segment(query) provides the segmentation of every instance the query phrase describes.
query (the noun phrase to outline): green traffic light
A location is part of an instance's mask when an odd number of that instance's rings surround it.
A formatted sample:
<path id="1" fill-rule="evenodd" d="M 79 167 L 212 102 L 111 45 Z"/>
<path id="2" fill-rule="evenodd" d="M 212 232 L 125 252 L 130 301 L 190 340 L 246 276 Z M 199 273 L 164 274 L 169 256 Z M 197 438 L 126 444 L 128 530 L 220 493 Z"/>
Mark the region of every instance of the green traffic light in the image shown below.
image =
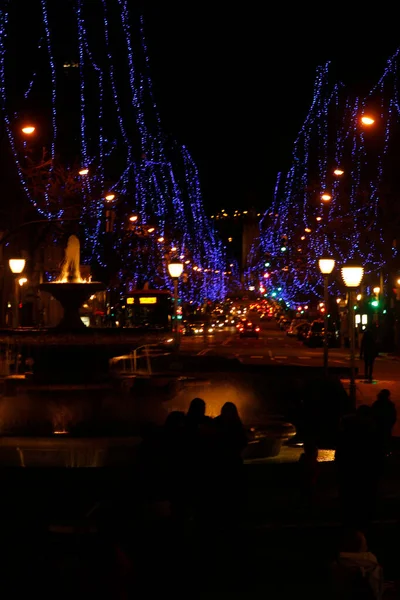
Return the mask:
<path id="1" fill-rule="evenodd" d="M 378 307 L 379 305 L 379 301 L 377 300 L 373 300 L 371 303 L 372 306 L 374 307 Z"/>

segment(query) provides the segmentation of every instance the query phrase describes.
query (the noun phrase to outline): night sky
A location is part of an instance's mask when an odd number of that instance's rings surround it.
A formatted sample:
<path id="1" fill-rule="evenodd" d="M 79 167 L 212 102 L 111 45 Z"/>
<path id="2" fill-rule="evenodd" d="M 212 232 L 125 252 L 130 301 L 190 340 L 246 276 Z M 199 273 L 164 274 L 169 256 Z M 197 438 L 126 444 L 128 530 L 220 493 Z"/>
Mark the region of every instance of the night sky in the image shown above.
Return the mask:
<path id="1" fill-rule="evenodd" d="M 211 2 L 193 3 L 146 3 L 144 11 L 155 87 L 164 127 L 189 147 L 199 166 L 206 206 L 209 212 L 228 207 L 241 208 L 250 204 L 263 208 L 270 202 L 277 171 L 288 169 L 293 141 L 311 102 L 314 76 L 317 65 L 327 60 L 332 60 L 332 79 L 339 79 L 357 91 L 364 92 L 375 83 L 383 71 L 387 59 L 400 44 L 396 22 L 385 10 L 385 2 L 375 6 L 374 11 L 360 15 L 360 7 L 349 12 L 350 4 L 321 4 L 319 10 L 307 9 L 305 4 L 293 10 L 290 3 L 282 3 L 282 8 L 265 9 L 265 5 L 250 1 L 242 4 L 231 3 L 228 9 Z"/>

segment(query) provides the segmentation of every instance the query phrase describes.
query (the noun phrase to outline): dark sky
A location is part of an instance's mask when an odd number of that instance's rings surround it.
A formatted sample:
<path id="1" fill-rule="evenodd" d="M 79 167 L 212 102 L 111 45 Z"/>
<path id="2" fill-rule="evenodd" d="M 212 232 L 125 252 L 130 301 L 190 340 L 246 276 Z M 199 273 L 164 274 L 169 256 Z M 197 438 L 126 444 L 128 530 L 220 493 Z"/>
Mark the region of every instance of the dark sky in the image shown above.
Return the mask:
<path id="1" fill-rule="evenodd" d="M 332 76 L 351 86 L 366 90 L 377 80 L 383 71 L 387 59 L 400 44 L 400 36 L 389 3 L 378 3 L 368 12 L 358 3 L 322 3 L 315 9 L 313 4 L 302 3 L 293 9 L 291 3 L 281 2 L 281 8 L 266 9 L 270 4 L 250 1 L 243 3 L 190 2 L 186 3 L 146 3 L 144 8 L 155 88 L 165 128 L 189 147 L 198 164 L 207 208 L 214 211 L 214 207 L 242 207 L 251 203 L 263 208 L 270 200 L 277 171 L 288 167 L 292 143 L 309 107 L 316 66 L 326 60 L 332 60 Z"/>

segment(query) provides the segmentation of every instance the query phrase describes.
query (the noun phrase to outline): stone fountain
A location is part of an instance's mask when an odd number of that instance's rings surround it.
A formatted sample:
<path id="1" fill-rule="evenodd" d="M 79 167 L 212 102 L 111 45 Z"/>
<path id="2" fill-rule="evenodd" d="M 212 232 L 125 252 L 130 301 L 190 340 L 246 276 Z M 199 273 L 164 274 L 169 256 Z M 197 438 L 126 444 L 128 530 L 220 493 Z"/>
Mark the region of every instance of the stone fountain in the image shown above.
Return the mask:
<path id="1" fill-rule="evenodd" d="M 61 304 L 64 311 L 64 315 L 56 329 L 67 331 L 72 331 L 86 328 L 79 315 L 79 310 L 86 300 L 93 294 L 104 289 L 104 284 L 82 279 L 80 271 L 80 244 L 79 239 L 74 235 L 70 235 L 65 252 L 65 257 L 60 276 L 56 281 L 43 283 L 38 287 L 42 290 L 48 292 Z"/>

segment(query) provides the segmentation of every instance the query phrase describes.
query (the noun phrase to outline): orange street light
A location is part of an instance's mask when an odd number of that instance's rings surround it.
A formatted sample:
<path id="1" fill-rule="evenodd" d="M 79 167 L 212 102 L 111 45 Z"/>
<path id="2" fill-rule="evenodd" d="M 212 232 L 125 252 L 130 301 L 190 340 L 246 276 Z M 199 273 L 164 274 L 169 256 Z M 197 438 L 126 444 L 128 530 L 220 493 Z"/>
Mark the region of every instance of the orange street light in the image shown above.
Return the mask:
<path id="1" fill-rule="evenodd" d="M 21 130 L 23 134 L 30 135 L 34 133 L 36 128 L 33 126 L 24 126 Z"/>
<path id="2" fill-rule="evenodd" d="M 333 172 L 334 175 L 338 176 L 342 176 L 344 173 L 344 171 L 342 169 L 338 168 L 336 168 Z"/>
<path id="3" fill-rule="evenodd" d="M 128 219 L 132 222 L 136 222 L 138 220 L 138 216 L 137 215 L 133 215 Z"/>
<path id="4" fill-rule="evenodd" d="M 151 227 L 148 229 L 148 233 L 151 233 L 155 231 L 155 228 L 153 227 Z"/>
<path id="5" fill-rule="evenodd" d="M 329 202 L 332 198 L 330 194 L 325 192 L 321 196 L 321 200 L 325 202 Z"/>
<path id="6" fill-rule="evenodd" d="M 109 202 L 113 201 L 115 198 L 115 194 L 111 194 L 113 193 L 109 194 L 105 196 L 105 200 Z"/>
<path id="7" fill-rule="evenodd" d="M 162 243 L 164 241 L 164 237 L 162 236 L 160 237 L 159 237 L 157 241 L 160 243 Z"/>
<path id="8" fill-rule="evenodd" d="M 79 175 L 84 176 L 88 174 L 89 173 L 89 169 L 88 168 L 84 168 L 79 171 Z"/>
<path id="9" fill-rule="evenodd" d="M 321 216 L 317 216 L 316 219 L 317 221 L 321 221 L 322 219 L 322 217 Z"/>
<path id="10" fill-rule="evenodd" d="M 361 117 L 361 123 L 362 121 L 363 125 L 370 126 L 374 124 L 375 123 L 375 119 L 369 116 L 366 115 Z"/>

